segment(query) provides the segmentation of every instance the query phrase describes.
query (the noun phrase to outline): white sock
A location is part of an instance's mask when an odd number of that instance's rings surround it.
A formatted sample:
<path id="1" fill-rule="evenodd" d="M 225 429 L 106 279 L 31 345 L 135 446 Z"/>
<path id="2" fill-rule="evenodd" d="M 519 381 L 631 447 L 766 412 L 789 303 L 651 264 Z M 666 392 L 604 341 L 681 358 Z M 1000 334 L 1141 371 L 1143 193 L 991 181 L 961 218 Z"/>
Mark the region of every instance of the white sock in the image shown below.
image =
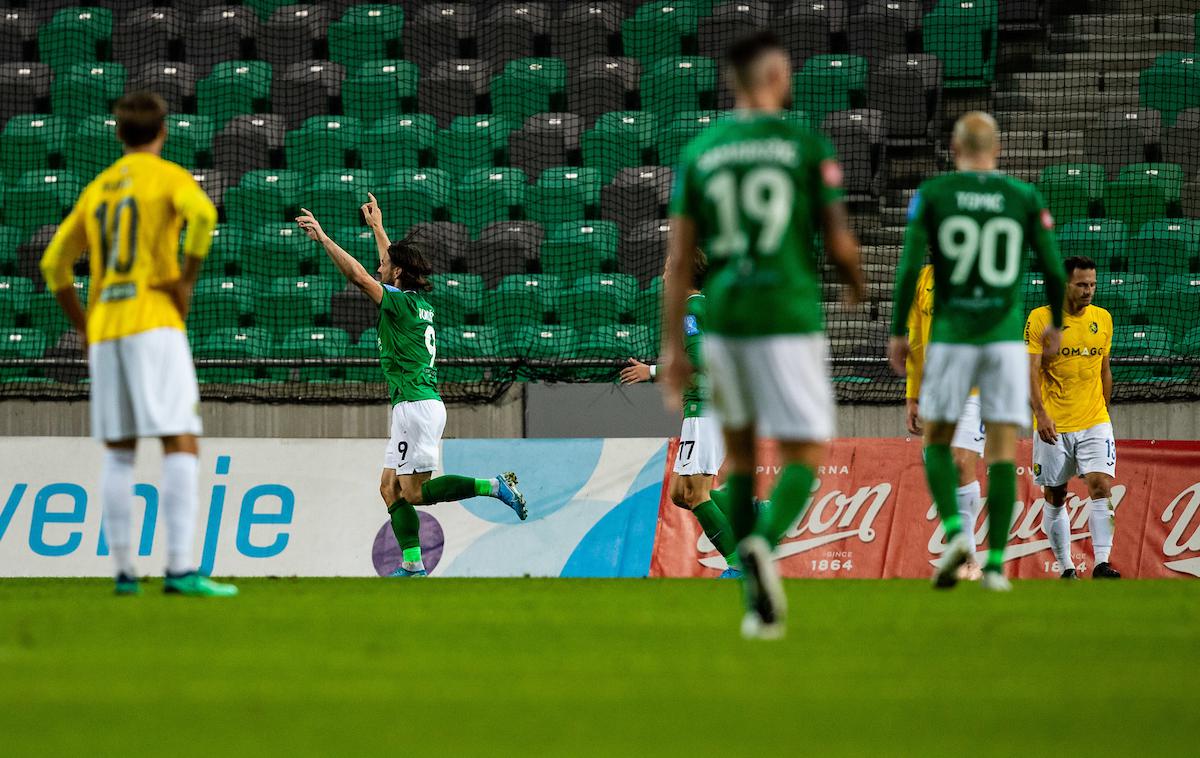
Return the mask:
<path id="1" fill-rule="evenodd" d="M 1043 517 L 1043 528 L 1046 533 L 1056 559 L 1060 565 L 1062 571 L 1076 568 L 1073 562 L 1070 551 L 1070 523 L 1065 511 L 1065 506 L 1053 506 L 1047 503 L 1044 508 Z"/>
<path id="2" fill-rule="evenodd" d="M 172 453 L 163 457 L 161 490 L 160 495 L 168 531 L 168 571 L 174 575 L 195 570 L 192 558 L 197 506 L 197 457 L 189 453 Z"/>
<path id="3" fill-rule="evenodd" d="M 102 514 L 103 531 L 118 574 L 133 576 L 135 571 L 131 554 L 131 516 L 133 493 L 133 467 L 136 453 L 132 450 L 122 450 L 107 449 L 102 463 L 101 480 Z"/>
<path id="4" fill-rule="evenodd" d="M 973 547 L 977 546 L 976 537 L 976 522 L 981 498 L 979 481 L 976 480 L 968 484 L 957 488 L 956 493 L 958 514 L 962 520 L 963 530 L 970 538 Z"/>
<path id="5" fill-rule="evenodd" d="M 491 487 L 490 496 L 494 498 L 498 497 L 500 485 L 500 480 L 497 476 L 490 481 Z"/>
<path id="6" fill-rule="evenodd" d="M 1094 499 L 1090 501 L 1089 518 L 1089 525 L 1091 533 L 1094 553 L 1095 563 L 1108 562 L 1113 542 L 1115 519 L 1115 513 L 1111 505 L 1111 499 Z"/>

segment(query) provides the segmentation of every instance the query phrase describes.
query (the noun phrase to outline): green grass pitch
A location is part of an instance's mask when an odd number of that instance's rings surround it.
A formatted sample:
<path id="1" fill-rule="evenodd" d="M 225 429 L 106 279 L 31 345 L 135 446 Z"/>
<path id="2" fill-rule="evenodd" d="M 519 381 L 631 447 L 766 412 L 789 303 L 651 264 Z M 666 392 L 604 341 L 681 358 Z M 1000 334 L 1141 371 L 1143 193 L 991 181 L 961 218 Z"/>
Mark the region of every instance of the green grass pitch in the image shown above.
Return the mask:
<path id="1" fill-rule="evenodd" d="M 163 597 L 151 582 L 141 598 L 112 598 L 108 581 L 0 580 L 0 731 L 5 755 L 331 756 L 384 755 L 840 755 L 953 756 L 1192 754 L 1195 745 L 1200 639 L 1200 583 L 1183 581 L 1099 583 L 1018 582 L 1010 595 L 987 595 L 974 585 L 936 594 L 923 581 L 795 581 L 787 585 L 792 608 L 789 637 L 778 644 L 740 640 L 738 583 L 718 580 L 305 580 L 241 580 L 242 595 L 230 601 Z"/>

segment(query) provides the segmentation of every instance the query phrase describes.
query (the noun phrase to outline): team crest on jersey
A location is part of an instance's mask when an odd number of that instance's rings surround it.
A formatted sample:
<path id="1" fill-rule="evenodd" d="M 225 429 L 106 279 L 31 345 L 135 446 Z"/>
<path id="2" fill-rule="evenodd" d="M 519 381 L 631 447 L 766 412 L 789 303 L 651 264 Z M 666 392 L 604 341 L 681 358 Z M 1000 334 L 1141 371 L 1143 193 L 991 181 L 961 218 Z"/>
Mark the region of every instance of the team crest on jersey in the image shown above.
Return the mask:
<path id="1" fill-rule="evenodd" d="M 1090 323 L 1090 331 L 1094 334 L 1098 333 L 1099 326 L 1097 322 L 1094 321 Z"/>
<path id="2" fill-rule="evenodd" d="M 1042 468 L 1040 463 L 1034 463 L 1033 468 L 1035 477 L 1041 475 Z"/>
<path id="3" fill-rule="evenodd" d="M 684 319 L 684 328 L 686 336 L 694 336 L 700 334 L 697 318 L 693 315 L 686 315 Z"/>

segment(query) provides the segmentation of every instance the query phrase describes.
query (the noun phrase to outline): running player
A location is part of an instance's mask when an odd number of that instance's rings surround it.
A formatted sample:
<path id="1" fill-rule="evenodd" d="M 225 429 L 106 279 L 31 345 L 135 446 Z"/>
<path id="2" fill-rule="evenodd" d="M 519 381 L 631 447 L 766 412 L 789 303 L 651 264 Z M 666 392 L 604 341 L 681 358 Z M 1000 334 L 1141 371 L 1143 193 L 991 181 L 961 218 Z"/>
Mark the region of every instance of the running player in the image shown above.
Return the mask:
<path id="1" fill-rule="evenodd" d="M 392 244 L 386 235 L 376 200 L 372 194 L 362 210 L 375 235 L 380 257 L 377 279 L 326 235 L 316 218 L 305 208 L 296 221 L 309 238 L 319 243 L 344 277 L 380 308 L 379 331 L 381 366 L 391 395 L 391 436 L 385 451 L 380 493 L 390 515 L 392 528 L 402 552 L 402 562 L 390 576 L 397 577 L 426 577 L 421 551 L 418 514 L 414 506 L 486 496 L 500 500 L 524 520 L 528 517 L 524 496 L 517 490 L 517 475 L 508 471 L 488 480 L 454 475 L 430 478 L 440 465 L 440 445 L 447 414 L 437 388 L 435 312 L 424 296 L 432 288 L 427 278 L 432 271 L 419 245 L 408 238 Z"/>
<path id="2" fill-rule="evenodd" d="M 974 540 L 963 528 L 955 494 L 959 474 L 950 447 L 958 421 L 973 387 L 980 389 L 981 415 L 986 427 L 985 459 L 988 465 L 989 552 L 981 583 L 986 589 L 1004 591 L 1012 588 L 1003 574 L 1004 556 L 1016 494 L 1015 454 L 1017 431 L 1028 416 L 1027 358 L 1020 339 L 1022 315 L 1020 285 L 1026 245 L 1032 246 L 1043 263 L 1051 314 L 1041 341 L 1049 353 L 1057 350 L 1061 334 L 1064 275 L 1053 232 L 1053 221 L 1037 189 L 997 171 L 1000 142 L 995 120 L 986 113 L 970 112 L 955 124 L 952 143 L 957 171 L 923 183 L 911 202 L 903 255 L 897 273 L 889 362 L 903 376 L 910 347 L 904 329 L 922 264 L 932 252 L 934 299 L 930 344 L 927 350 L 919 410 L 925 427 L 925 465 L 929 487 L 945 529 L 947 548 L 935 566 L 934 583 L 940 589 L 955 586 L 957 569 L 974 553 Z"/>
<path id="3" fill-rule="evenodd" d="M 978 464 L 984 452 L 985 427 L 981 420 L 978 390 L 973 389 L 957 422 L 951 448 L 958 473 L 958 488 L 956 492 L 958 511 L 968 535 L 974 540 L 974 530 L 981 502 L 980 487 L 977 474 Z M 919 436 L 922 432 L 919 414 L 919 395 L 932 319 L 933 303 L 933 266 L 926 265 L 921 271 L 915 293 L 915 298 L 908 320 L 909 355 L 906 365 L 907 372 L 906 391 L 906 422 L 909 433 Z M 959 575 L 961 579 L 978 580 L 982 573 L 973 554 L 960 569 Z"/>
<path id="4" fill-rule="evenodd" d="M 1090 258 L 1075 256 L 1064 261 L 1068 278 L 1062 344 L 1057 354 L 1044 357 L 1041 335 L 1051 317 L 1048 305 L 1031 311 L 1026 324 L 1025 338 L 1030 360 L 1031 405 L 1034 411 L 1033 464 L 1035 484 L 1042 486 L 1045 500 L 1044 527 L 1065 579 L 1078 578 L 1070 552 L 1070 526 L 1064 508 L 1068 480 L 1077 475 L 1085 480 L 1090 498 L 1088 515 L 1094 553 L 1093 578 L 1119 579 L 1121 574 L 1108 563 L 1114 536 L 1114 511 L 1111 494 L 1115 474 L 1116 454 L 1114 435 L 1108 411 L 1112 389 L 1110 361 L 1113 326 L 1110 312 L 1092 304 L 1096 288 L 1096 265 Z"/>
<path id="5" fill-rule="evenodd" d="M 710 271 L 706 282 L 708 329 L 703 345 L 714 408 L 722 425 L 731 466 L 726 484 L 740 565 L 745 575 L 746 611 L 741 630 L 748 637 L 774 638 L 782 635 L 787 602 L 772 559 L 772 548 L 802 514 L 834 428 L 834 397 L 828 374 L 819 263 L 813 242 L 818 230 L 823 230 L 829 258 L 850 285 L 849 299 L 856 302 L 863 290 L 856 238 L 850 230 L 841 197 L 841 172 L 829 142 L 817 133 L 780 117 L 792 99 L 789 56 L 773 33 L 760 32 L 734 43 L 726 58 L 739 112 L 700 134 L 684 151 L 671 204 L 672 218 L 666 278 L 663 361 L 669 404 L 676 407 L 694 372 L 683 341 L 686 307 L 698 247 L 709 253 Z M 758 436 L 777 439 L 784 467 L 771 499 L 772 507 L 757 514 L 752 500 Z"/>
<path id="6" fill-rule="evenodd" d="M 198 387 L 184 326 L 194 285 L 209 249 L 218 211 L 186 169 L 160 158 L 167 134 L 165 101 L 153 93 L 135 91 L 119 99 L 113 109 L 125 154 L 87 186 L 45 251 L 40 265 L 48 287 L 88 346 L 92 434 L 107 446 L 101 473 L 102 529 L 116 565 L 116 593 L 124 595 L 138 594 L 139 588 L 130 550 L 134 460 L 138 438 L 161 438 L 164 452 L 160 496 L 168 530 L 168 555 L 164 592 L 200 596 L 232 596 L 238 592 L 233 585 L 217 583 L 199 574 L 192 557 L 197 505 L 197 460 L 201 428 Z M 72 265 L 85 249 L 89 255 L 91 290 L 86 314 L 73 289 Z M 185 223 L 184 264 L 180 272 L 178 242 Z"/>
<path id="7" fill-rule="evenodd" d="M 725 448 L 719 425 L 707 410 L 708 386 L 703 371 L 701 345 L 705 322 L 706 300 L 700 289 L 707 271 L 707 258 L 698 250 L 693 261 L 693 276 L 687 298 L 687 309 L 683 327 L 686 353 L 697 373 L 683 392 L 683 419 L 678 450 L 668 488 L 669 497 L 675 505 L 693 513 L 711 543 L 725 557 L 728 567 L 719 578 L 733 578 L 742 576 L 736 568 L 736 541 L 727 515 L 728 499 L 725 492 L 713 489 L 714 479 L 724 462 Z M 657 367 L 631 359 L 620 375 L 622 384 L 655 381 Z"/>

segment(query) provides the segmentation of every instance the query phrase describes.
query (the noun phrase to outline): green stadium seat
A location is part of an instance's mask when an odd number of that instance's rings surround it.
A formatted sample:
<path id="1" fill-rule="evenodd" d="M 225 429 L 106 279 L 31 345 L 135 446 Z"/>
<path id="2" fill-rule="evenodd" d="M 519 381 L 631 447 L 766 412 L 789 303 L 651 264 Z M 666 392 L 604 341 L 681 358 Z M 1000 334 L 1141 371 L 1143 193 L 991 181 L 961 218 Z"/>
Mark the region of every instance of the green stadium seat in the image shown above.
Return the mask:
<path id="1" fill-rule="evenodd" d="M 944 64 L 945 88 L 980 87 L 989 85 L 995 80 L 995 68 L 998 45 L 998 0 L 943 0 L 932 12 L 925 16 L 922 24 L 924 52 L 938 57 Z"/>
<path id="2" fill-rule="evenodd" d="M 272 69 L 270 64 L 263 61 L 239 60 L 222 62 L 215 65 L 210 74 L 197 84 L 197 107 L 200 114 L 211 118 L 219 129 L 236 115 L 266 112 L 269 108 L 269 102 L 272 79 Z"/>
<path id="3" fill-rule="evenodd" d="M 318 255 L 324 256 L 323 252 L 293 223 L 283 223 L 263 224 L 252 229 L 247 237 L 242 254 L 242 274 L 261 280 L 273 280 L 283 277 L 298 277 L 304 269 L 311 265 Z"/>
<path id="4" fill-rule="evenodd" d="M 346 357 L 370 362 L 366 365 L 347 365 L 345 372 L 345 376 L 348 381 L 367 382 L 381 382 L 385 381 L 380 364 L 380 352 L 378 332 L 377 328 L 370 328 L 363 331 L 359 336 L 358 340 L 347 349 Z"/>
<path id="5" fill-rule="evenodd" d="M 1148 293 L 1144 314 L 1151 323 L 1171 330 L 1176 337 L 1180 337 L 1196 324 L 1195 314 L 1200 313 L 1200 273 L 1169 274 Z"/>
<path id="6" fill-rule="evenodd" d="M 800 110 L 788 110 L 781 114 L 783 120 L 792 123 L 796 123 L 811 129 L 816 129 L 821 126 L 812 115 L 806 111 Z"/>
<path id="7" fill-rule="evenodd" d="M 527 217 L 545 224 L 577 220 L 594 217 L 595 209 L 599 207 L 602 183 L 598 170 L 589 168 L 564 167 L 548 169 L 542 172 L 535 184 L 528 189 L 525 207 Z"/>
<path id="8" fill-rule="evenodd" d="M 359 148 L 361 141 L 361 127 L 358 119 L 340 116 L 316 116 L 306 120 L 300 129 L 288 132 L 285 139 L 285 159 L 290 169 L 312 172 L 352 167 L 357 165 Z"/>
<path id="9" fill-rule="evenodd" d="M 560 277 L 544 274 L 514 274 L 503 277 L 496 289 L 488 293 L 486 323 L 506 329 L 521 326 L 532 326 L 549 322 L 551 315 L 557 312 L 558 301 L 562 288 Z"/>
<path id="10" fill-rule="evenodd" d="M 524 203 L 527 181 L 524 172 L 511 168 L 479 169 L 468 173 L 452 191 L 452 201 L 449 208 L 451 220 L 466 225 L 474 235 L 489 224 L 514 218 L 513 212 L 520 213 Z"/>
<path id="11" fill-rule="evenodd" d="M 425 114 L 407 114 L 379 120 L 362 130 L 362 145 L 367 146 L 368 159 L 372 168 L 378 171 L 408 169 L 428 164 L 424 156 L 432 148 L 437 128 L 435 117 Z"/>
<path id="12" fill-rule="evenodd" d="M 564 326 L 536 325 L 515 328 L 508 336 L 506 351 L 511 355 L 539 361 L 549 361 L 576 357 L 578 345 L 578 336 L 575 328 Z"/>
<path id="13" fill-rule="evenodd" d="M 1116 323 L 1129 323 L 1139 314 L 1144 313 L 1150 292 L 1150 279 L 1146 275 L 1123 272 L 1107 273 L 1098 271 L 1095 303 L 1111 313 Z"/>
<path id="14" fill-rule="evenodd" d="M 343 82 L 341 92 L 343 111 L 347 116 L 360 119 L 364 123 L 408 113 L 416 108 L 419 73 L 416 64 L 402 60 L 375 60 L 360 64 Z"/>
<path id="15" fill-rule="evenodd" d="M 638 358 L 647 359 L 657 354 L 657 341 L 655 333 L 649 326 L 613 323 L 584 331 L 579 351 L 580 357 L 601 359 L 605 358 L 616 359 Z M 603 373 L 613 373 L 613 369 L 602 369 Z"/>
<path id="16" fill-rule="evenodd" d="M 1106 170 L 1098 164 L 1055 164 L 1042 170 L 1037 184 L 1057 225 L 1092 217 L 1092 205 L 1102 199 Z"/>
<path id="17" fill-rule="evenodd" d="M 696 3 L 685 0 L 661 0 L 640 5 L 634 14 L 623 22 L 622 33 L 625 55 L 646 61 L 650 59 L 677 56 L 683 53 L 685 38 L 694 37 L 698 31 L 699 11 Z"/>
<path id="18" fill-rule="evenodd" d="M 435 274 L 428 278 L 434 289 L 427 294 L 428 301 L 434 306 L 437 324 L 459 325 L 478 323 L 484 310 L 484 283 L 482 277 L 472 274 Z"/>
<path id="19" fill-rule="evenodd" d="M 1128 230 L 1123 222 L 1115 219 L 1092 218 L 1069 222 L 1058 227 L 1056 232 L 1062 257 L 1077 256 L 1085 256 L 1093 259 L 1102 271 L 1127 271 L 1127 243 Z"/>
<path id="20" fill-rule="evenodd" d="M 635 298 L 639 290 L 635 277 L 622 274 L 595 274 L 576 278 L 570 290 L 561 292 L 559 311 L 561 322 L 580 329 L 592 329 L 624 320 L 633 311 Z"/>
<path id="21" fill-rule="evenodd" d="M 679 114 L 713 107 L 715 103 L 718 77 L 716 62 L 709 58 L 693 56 L 661 59 L 651 62 L 647 67 L 641 81 L 641 101 L 643 109 L 653 113 L 664 123 Z"/>
<path id="22" fill-rule="evenodd" d="M 868 60 L 863 56 L 826 54 L 811 56 L 793 81 L 793 92 L 796 109 L 806 112 L 819 124 L 831 112 L 851 109 L 865 95 L 868 71 Z"/>
<path id="23" fill-rule="evenodd" d="M 452 326 L 448 328 L 439 328 L 437 334 L 439 358 L 492 358 L 503 355 L 506 351 L 502 345 L 500 329 L 493 326 Z M 480 381 L 504 374 L 502 368 L 489 366 L 465 367 L 438 366 L 439 380 L 452 383 Z"/>
<path id="24" fill-rule="evenodd" d="M 577 221 L 551 225 L 547 228 L 541 251 L 541 267 L 543 272 L 559 276 L 566 280 L 574 280 L 578 277 L 615 270 L 619 232 L 617 224 L 611 221 Z"/>
<path id="25" fill-rule="evenodd" d="M 16 276 L 18 264 L 18 246 L 25 240 L 25 235 L 20 229 L 13 227 L 0 226 L 0 276 Z"/>
<path id="26" fill-rule="evenodd" d="M 318 219 L 336 220 L 342 223 L 349 223 L 352 219 L 362 221 L 360 207 L 368 201 L 368 193 L 375 189 L 376 177 L 373 171 L 354 169 L 336 170 L 319 172 L 311 176 L 308 186 L 300 195 L 302 205 L 313 212 Z"/>
<path id="27" fill-rule="evenodd" d="M 1165 52 L 1156 57 L 1154 63 L 1139 75 L 1139 102 L 1141 107 L 1161 111 L 1164 126 L 1172 126 L 1180 112 L 1186 109 L 1200 107 L 1200 66 L 1195 52 Z"/>
<path id="28" fill-rule="evenodd" d="M 1026 315 L 1033 310 L 1046 304 L 1045 277 L 1043 273 L 1035 272 L 1028 272 L 1025 276 L 1022 290 L 1023 296 L 1023 310 Z"/>
<path id="29" fill-rule="evenodd" d="M 1177 219 L 1158 219 L 1147 221 L 1133 238 L 1129 247 L 1129 270 L 1151 275 L 1181 274 L 1196 271 L 1196 259 L 1200 251 L 1200 230 L 1192 220 Z"/>
<path id="30" fill-rule="evenodd" d="M 52 111 L 57 115 L 77 118 L 92 115 L 108 115 L 112 109 L 112 103 L 125 92 L 126 74 L 125 67 L 117 63 L 76 63 L 58 71 L 51 88 Z"/>
<path id="31" fill-rule="evenodd" d="M 63 154 L 76 126 L 73 121 L 56 115 L 38 114 L 21 114 L 9 119 L 0 135 L 0 171 L 10 179 L 15 179 L 27 171 L 49 171 L 51 166 L 50 155 Z"/>
<path id="32" fill-rule="evenodd" d="M 1132 233 L 1149 220 L 1166 217 L 1170 207 L 1178 205 L 1183 181 L 1183 171 L 1179 165 L 1163 163 L 1137 163 L 1122 167 L 1116 180 L 1106 184 L 1104 194 L 1104 204 L 1106 215 L 1124 222 Z"/>
<path id="33" fill-rule="evenodd" d="M 678 166 L 683 149 L 704 130 L 721 119 L 727 112 L 708 110 L 706 111 L 691 111 L 678 114 L 665 123 L 666 127 L 659 133 L 658 148 L 659 163 L 666 166 Z"/>
<path id="34" fill-rule="evenodd" d="M 344 330 L 324 327 L 320 328 L 298 327 L 288 331 L 283 335 L 274 352 L 274 357 L 282 359 L 344 359 L 349 352 L 351 341 L 349 334 Z M 300 367 L 292 370 L 300 381 L 328 381 L 345 377 L 346 365 L 340 364 L 325 366 Z"/>
<path id="35" fill-rule="evenodd" d="M 503 165 L 504 154 L 510 134 L 516 125 L 506 117 L 486 116 L 459 116 L 454 119 L 448 129 L 438 131 L 433 139 L 435 164 L 454 178 L 465 176 L 472 171 Z"/>
<path id="36" fill-rule="evenodd" d="M 50 292 L 35 292 L 30 298 L 27 312 L 22 319 L 28 326 L 45 334 L 49 345 L 54 346 L 62 336 L 73 328 L 55 298 Z M 4 326 L 4 319 L 0 317 L 0 329 Z"/>
<path id="37" fill-rule="evenodd" d="M 330 314 L 330 299 L 340 283 L 332 277 L 312 276 L 297 277 L 280 277 L 269 282 L 255 304 L 255 325 L 267 329 L 278 337 L 286 335 L 291 329 L 311 329 Z"/>
<path id="38" fill-rule="evenodd" d="M 19 180 L 5 191 L 4 224 L 23 227 L 34 227 L 59 223 L 74 204 L 84 186 L 73 173 L 64 171 L 56 172 L 29 171 L 22 174 Z"/>
<path id="39" fill-rule="evenodd" d="M 212 142 L 216 129 L 213 119 L 203 116 L 188 114 L 175 114 L 168 117 L 168 135 L 163 152 L 163 158 L 189 168 L 193 168 L 199 165 L 211 165 Z"/>
<path id="40" fill-rule="evenodd" d="M 1166 359 L 1172 356 L 1173 342 L 1171 332 L 1165 327 L 1114 325 L 1112 352 L 1113 357 Z M 1113 367 L 1114 381 L 1148 381 L 1157 377 L 1170 376 L 1171 366 L 1122 366 L 1118 365 Z"/>
<path id="41" fill-rule="evenodd" d="M 28 377 L 40 376 L 40 369 L 32 367 L 5 366 L 5 360 L 26 360 L 43 358 L 47 345 L 47 337 L 40 330 L 25 328 L 0 328 L 0 380 L 10 380 Z"/>
<path id="42" fill-rule="evenodd" d="M 291 170 L 257 169 L 244 173 L 238 185 L 230 188 L 226 191 L 224 202 L 227 217 L 231 223 L 249 226 L 267 222 L 281 222 L 292 219 L 297 215 L 301 204 L 301 194 L 308 186 L 308 176 L 303 172 Z"/>
<path id="43" fill-rule="evenodd" d="M 368 272 L 375 273 L 379 266 L 379 257 L 377 245 L 372 231 L 363 225 L 345 225 L 326 228 L 333 240 L 360 263 Z M 317 268 L 322 271 L 331 271 L 332 263 L 325 255 L 325 260 L 318 264 Z M 391 222 L 387 221 L 388 226 L 394 226 Z"/>
<path id="44" fill-rule="evenodd" d="M 203 364 L 205 359 L 244 361 L 269 358 L 272 352 L 273 342 L 271 335 L 267 330 L 259 328 L 225 328 L 197 334 L 198 339 L 194 339 L 194 354 L 197 361 L 197 377 L 200 382 L 207 383 L 246 381 L 267 378 L 266 368 L 246 365 L 223 367 L 208 367 Z"/>
<path id="45" fill-rule="evenodd" d="M 585 166 L 599 169 L 602 180 L 609 183 L 622 168 L 652 165 L 656 162 L 649 157 L 654 147 L 659 124 L 653 114 L 641 111 L 620 111 L 605 114 L 599 118 L 594 126 L 583 135 L 581 142 L 582 152 Z"/>
<path id="46" fill-rule="evenodd" d="M 203 277 L 196 285 L 193 296 L 192 306 L 189 313 L 189 331 L 224 329 L 236 329 L 245 325 L 244 321 L 253 313 L 254 298 L 259 293 L 250 280 L 231 276 Z"/>
<path id="47" fill-rule="evenodd" d="M 386 226 L 399 232 L 406 232 L 408 228 L 416 224 L 432 221 L 450 202 L 452 182 L 446 171 L 430 168 L 412 168 L 391 173 L 375 192 Z"/>
<path id="48" fill-rule="evenodd" d="M 286 6 L 295 4 L 295 0 L 242 0 L 242 5 L 254 11 L 260 21 L 266 22 L 272 15 L 278 9 Z"/>
<path id="49" fill-rule="evenodd" d="M 237 276 L 244 272 L 242 257 L 245 244 L 244 229 L 234 224 L 220 224 L 213 229 L 210 250 L 204 264 L 203 273 L 208 275 L 223 276 Z M 186 233 L 186 228 L 181 234 L 181 242 Z"/>
<path id="50" fill-rule="evenodd" d="M 82 178 L 88 181 L 122 156 L 122 147 L 116 135 L 116 120 L 110 116 L 88 116 L 81 121 L 74 137 L 68 142 L 65 156 L 67 168 Z"/>
<path id="51" fill-rule="evenodd" d="M 522 58 L 508 62 L 502 72 L 491 79 L 490 89 L 493 112 L 518 124 L 534 114 L 561 110 L 561 105 L 565 100 L 567 69 L 564 61 L 556 58 Z"/>
<path id="52" fill-rule="evenodd" d="M 376 60 L 400 58 L 405 16 L 403 9 L 393 5 L 354 5 L 336 22 L 330 25 L 328 32 L 329 55 L 331 60 L 350 66 Z"/>
<path id="53" fill-rule="evenodd" d="M 38 47 L 41 61 L 48 64 L 57 71 L 76 63 L 89 63 L 106 59 L 111 48 L 112 32 L 112 12 L 106 8 L 94 7 L 75 7 L 62 9 L 55 13 L 50 22 L 40 27 L 38 35 Z"/>
<path id="54" fill-rule="evenodd" d="M 23 277 L 3 276 L 0 279 L 0 328 L 7 328 L 15 326 L 18 316 L 24 316 L 29 315 L 35 291 L 34 281 Z"/>
<path id="55" fill-rule="evenodd" d="M 635 301 L 633 314 L 635 323 L 651 327 L 656 334 L 661 330 L 663 287 L 662 278 L 654 278 L 635 297 Z"/>
<path id="56" fill-rule="evenodd" d="M 1175 352 L 1178 354 L 1191 357 L 1200 357 L 1200 326 L 1189 330 L 1175 343 Z"/>

